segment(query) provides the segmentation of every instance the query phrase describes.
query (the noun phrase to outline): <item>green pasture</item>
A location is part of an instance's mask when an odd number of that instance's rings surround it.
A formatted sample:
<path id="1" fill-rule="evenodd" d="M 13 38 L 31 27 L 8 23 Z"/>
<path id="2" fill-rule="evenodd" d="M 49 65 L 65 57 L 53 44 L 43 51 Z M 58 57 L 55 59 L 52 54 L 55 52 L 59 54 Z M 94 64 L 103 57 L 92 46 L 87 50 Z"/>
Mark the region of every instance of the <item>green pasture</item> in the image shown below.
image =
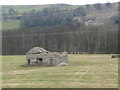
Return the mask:
<path id="1" fill-rule="evenodd" d="M 69 55 L 69 66 L 53 66 L 49 67 L 31 66 L 32 67 L 24 66 L 20 66 L 23 65 L 26 63 L 26 56 L 15 55 L 7 56 L 2 56 L 2 84 L 3 88 L 117 88 L 118 86 L 118 59 L 116 58 L 112 59 L 111 56 L 112 55 L 98 55 L 93 54 L 89 55 L 85 54 L 80 54 L 82 55 Z"/>
<path id="2" fill-rule="evenodd" d="M 4 29 L 8 30 L 6 29 L 12 29 L 10 30 L 16 29 L 20 27 L 20 21 L 2 21 L 2 29 L 6 30 Z"/>

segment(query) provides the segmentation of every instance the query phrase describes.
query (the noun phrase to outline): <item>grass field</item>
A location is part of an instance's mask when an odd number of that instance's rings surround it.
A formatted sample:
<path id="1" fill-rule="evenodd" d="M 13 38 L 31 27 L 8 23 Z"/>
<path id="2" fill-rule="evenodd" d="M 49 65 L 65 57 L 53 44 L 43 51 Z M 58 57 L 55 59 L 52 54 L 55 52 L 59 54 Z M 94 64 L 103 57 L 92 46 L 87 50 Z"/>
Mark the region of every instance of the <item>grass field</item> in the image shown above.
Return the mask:
<path id="1" fill-rule="evenodd" d="M 2 21 L 2 29 L 12 29 L 10 30 L 15 29 L 16 29 L 20 27 L 20 21 Z"/>
<path id="2" fill-rule="evenodd" d="M 11 7 L 12 8 L 18 12 L 18 13 L 22 14 L 23 13 L 30 12 L 32 10 L 41 11 L 45 8 L 47 8 L 56 7 L 56 6 L 63 10 L 65 9 L 70 10 L 71 9 L 75 9 L 79 7 L 79 5 L 75 5 L 71 6 L 72 5 L 68 6 L 58 6 L 54 4 L 55 5 L 51 4 L 47 4 L 45 5 L 5 5 L 1 8 L 3 8 L 3 13 L 8 13 L 8 11 Z"/>
<path id="3" fill-rule="evenodd" d="M 82 55 L 69 55 L 69 61 L 70 65 L 69 66 L 65 66 L 47 67 L 39 67 L 35 66 L 29 67 L 21 67 L 20 65 L 26 64 L 25 63 L 25 56 L 2 56 L 2 62 L 3 74 L 2 72 L 3 85 L 2 83 L 3 88 L 117 88 L 118 86 L 118 60 L 117 58 L 113 59 L 111 59 L 111 55 L 94 55 L 96 54 L 88 55 L 84 55 L 80 54 Z"/>

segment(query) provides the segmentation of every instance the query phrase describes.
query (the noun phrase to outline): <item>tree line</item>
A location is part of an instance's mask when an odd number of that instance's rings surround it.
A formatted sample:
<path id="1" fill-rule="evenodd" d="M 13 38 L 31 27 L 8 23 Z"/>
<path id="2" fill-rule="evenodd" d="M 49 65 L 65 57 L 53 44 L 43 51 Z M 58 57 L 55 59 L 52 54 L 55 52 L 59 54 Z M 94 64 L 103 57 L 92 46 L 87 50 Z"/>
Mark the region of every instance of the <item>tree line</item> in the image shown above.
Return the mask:
<path id="1" fill-rule="evenodd" d="M 78 53 L 96 54 L 96 53 L 103 54 L 118 53 L 118 32 L 117 28 L 112 28 L 108 30 L 104 30 L 106 29 L 102 27 L 86 27 L 82 28 L 75 26 L 67 27 L 67 25 L 64 26 L 60 27 L 62 28 L 57 27 L 51 28 L 55 30 L 54 31 L 48 32 L 50 30 L 50 28 L 44 29 L 43 28 L 44 32 L 38 33 L 37 29 L 35 29 L 35 28 L 29 31 L 27 30 L 16 30 L 16 32 L 14 31 L 4 31 L 3 34 L 2 41 L 3 39 L 2 47 L 4 56 L 5 55 L 19 55 L 24 54 L 33 47 L 34 47 L 38 46 L 46 49 L 50 51 L 59 52 L 66 51 L 69 53 L 80 54 Z M 57 29 L 61 29 L 59 30 L 63 32 L 59 32 L 58 34 Z M 71 30 L 65 32 L 66 28 Z M 44 31 L 48 30 L 47 32 Z"/>

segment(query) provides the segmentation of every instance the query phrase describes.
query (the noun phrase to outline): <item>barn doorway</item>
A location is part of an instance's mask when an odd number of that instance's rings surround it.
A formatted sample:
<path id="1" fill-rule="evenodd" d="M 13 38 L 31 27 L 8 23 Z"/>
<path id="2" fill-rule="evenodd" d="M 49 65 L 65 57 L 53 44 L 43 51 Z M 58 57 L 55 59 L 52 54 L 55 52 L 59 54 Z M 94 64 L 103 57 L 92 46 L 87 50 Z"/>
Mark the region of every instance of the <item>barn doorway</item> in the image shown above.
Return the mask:
<path id="1" fill-rule="evenodd" d="M 30 65 L 30 59 L 28 59 L 28 65 Z"/>
<path id="2" fill-rule="evenodd" d="M 50 66 L 53 66 L 53 59 L 50 59 Z"/>
<path id="3" fill-rule="evenodd" d="M 41 65 L 43 60 L 42 58 L 37 58 L 37 61 L 38 65 Z"/>

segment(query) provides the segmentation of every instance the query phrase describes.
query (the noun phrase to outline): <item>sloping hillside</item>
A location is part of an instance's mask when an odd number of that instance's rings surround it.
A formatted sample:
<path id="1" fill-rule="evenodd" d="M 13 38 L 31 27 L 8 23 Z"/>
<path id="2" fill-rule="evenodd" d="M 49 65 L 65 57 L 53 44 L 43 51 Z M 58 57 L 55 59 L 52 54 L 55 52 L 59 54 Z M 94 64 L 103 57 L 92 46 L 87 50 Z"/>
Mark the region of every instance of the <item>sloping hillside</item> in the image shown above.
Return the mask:
<path id="1" fill-rule="evenodd" d="M 59 24 L 73 23 L 77 25 L 77 24 L 82 23 L 84 23 L 86 25 L 101 25 L 107 23 L 110 25 L 111 24 L 113 25 L 118 23 L 119 22 L 118 17 L 118 7 L 117 3 L 108 3 L 104 4 L 100 4 L 86 5 L 82 6 L 76 5 L 58 4 L 42 5 L 24 5 L 10 6 L 12 5 L 7 6 L 3 6 L 3 29 L 13 29 L 21 27 L 21 25 L 26 27 L 30 27 L 47 26 Z M 9 26 L 8 24 L 11 22 L 11 24 L 15 22 L 16 21 L 18 21 L 14 27 L 14 24 Z M 27 13 L 27 15 L 24 15 L 24 13 Z M 26 22 L 28 26 L 24 26 L 26 25 Z M 31 14 L 32 16 L 32 17 L 30 16 Z M 34 12 L 34 16 L 33 14 Z M 41 13 L 43 14 L 40 14 Z"/>
<path id="2" fill-rule="evenodd" d="M 7 14 L 3 13 L 3 20 L 9 21 L 12 25 L 11 25 L 7 27 L 7 24 L 5 24 L 2 35 L 3 35 L 2 41 L 3 47 L 2 46 L 3 52 L 3 54 L 8 55 L 8 54 L 12 55 L 17 54 L 24 54 L 31 48 L 37 46 L 42 47 L 50 51 L 55 51 L 59 52 L 66 51 L 69 53 L 92 53 L 90 54 L 97 53 L 102 53 L 106 54 L 114 53 L 118 53 L 118 27 L 117 27 L 119 23 L 118 14 L 118 9 L 117 3 L 109 3 L 105 4 L 98 4 L 79 6 L 75 6 L 63 4 L 49 5 L 43 6 L 45 7 L 39 6 L 24 6 L 25 13 L 19 12 L 24 8 L 21 6 L 15 6 L 15 8 L 11 8 L 7 10 L 9 10 L 9 14 Z M 14 21 L 19 21 L 19 28 L 13 29 L 9 27 L 16 26 L 18 25 L 12 24 L 13 20 Z M 32 9 L 37 8 L 34 10 Z"/>

